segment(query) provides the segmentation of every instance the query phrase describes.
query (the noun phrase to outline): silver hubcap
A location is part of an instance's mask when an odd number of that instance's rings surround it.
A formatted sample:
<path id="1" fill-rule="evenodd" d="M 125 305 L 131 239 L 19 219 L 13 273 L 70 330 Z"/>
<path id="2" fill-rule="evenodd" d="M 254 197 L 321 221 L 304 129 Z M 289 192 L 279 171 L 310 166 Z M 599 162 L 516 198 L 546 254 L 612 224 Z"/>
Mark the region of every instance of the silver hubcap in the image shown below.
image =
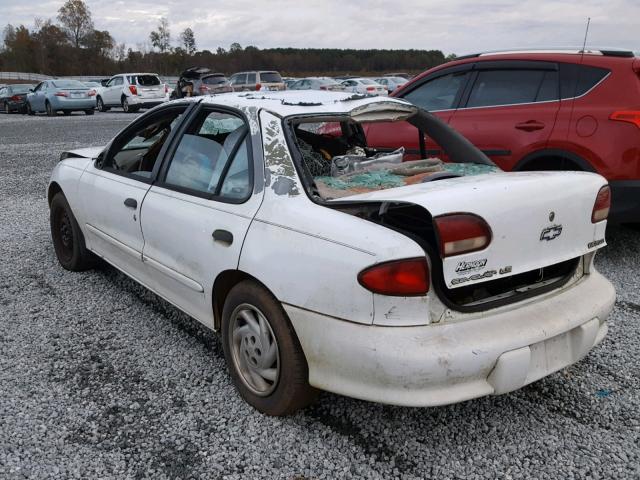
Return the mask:
<path id="1" fill-rule="evenodd" d="M 245 385 L 255 394 L 261 396 L 267 396 L 275 390 L 279 377 L 280 366 L 278 345 L 272 329 L 266 317 L 255 307 L 249 304 L 240 304 L 232 314 L 229 332 L 231 349 L 234 365 Z"/>

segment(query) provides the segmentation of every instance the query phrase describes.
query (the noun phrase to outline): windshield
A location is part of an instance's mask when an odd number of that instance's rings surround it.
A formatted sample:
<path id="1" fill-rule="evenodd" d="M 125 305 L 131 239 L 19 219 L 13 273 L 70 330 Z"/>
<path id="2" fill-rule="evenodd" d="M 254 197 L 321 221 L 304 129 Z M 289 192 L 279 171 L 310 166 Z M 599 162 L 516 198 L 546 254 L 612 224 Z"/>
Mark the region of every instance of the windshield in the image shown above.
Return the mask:
<path id="1" fill-rule="evenodd" d="M 11 91 L 15 94 L 27 93 L 32 87 L 32 85 L 13 85 L 15 86 L 10 87 Z"/>
<path id="2" fill-rule="evenodd" d="M 311 193 L 325 200 L 336 199 L 362 193 L 433 181 L 438 179 L 492 173 L 500 170 L 479 151 L 458 134 L 436 117 L 424 112 L 397 123 L 406 124 L 396 130 L 403 132 L 403 138 L 419 138 L 418 126 L 424 131 L 432 131 L 445 147 L 427 150 L 424 145 L 417 152 L 413 144 L 404 144 L 400 136 L 385 148 L 373 148 L 368 145 L 364 127 L 376 125 L 382 127 L 387 124 L 386 117 L 375 123 L 363 124 L 356 121 L 352 117 L 332 118 L 307 118 L 290 121 L 298 152 L 297 159 L 304 173 L 303 178 L 312 179 Z"/>
<path id="3" fill-rule="evenodd" d="M 143 86 L 155 86 L 160 85 L 160 81 L 158 77 L 154 75 L 137 75 L 136 77 L 137 83 L 138 85 Z"/>
<path id="4" fill-rule="evenodd" d="M 80 82 L 75 80 L 57 80 L 52 82 L 53 86 L 57 88 L 77 88 L 86 89 L 87 87 Z"/>
<path id="5" fill-rule="evenodd" d="M 279 73 L 275 72 L 261 72 L 260 75 L 261 82 L 266 83 L 282 83 L 282 79 Z"/>

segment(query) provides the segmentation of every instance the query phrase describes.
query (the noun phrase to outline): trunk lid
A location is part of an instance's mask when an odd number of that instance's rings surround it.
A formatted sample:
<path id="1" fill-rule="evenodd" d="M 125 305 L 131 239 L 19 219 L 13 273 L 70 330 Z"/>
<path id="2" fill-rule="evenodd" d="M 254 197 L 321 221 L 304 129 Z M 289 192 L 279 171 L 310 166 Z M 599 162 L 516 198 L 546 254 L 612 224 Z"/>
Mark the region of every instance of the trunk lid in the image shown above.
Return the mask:
<path id="1" fill-rule="evenodd" d="M 339 198 L 341 202 L 350 201 L 367 202 L 371 201 L 400 202 L 420 205 L 429 211 L 433 217 L 453 213 L 471 213 L 482 217 L 492 229 L 492 239 L 488 247 L 480 251 L 443 258 L 443 272 L 445 284 L 449 289 L 464 286 L 534 270 L 581 256 L 604 246 L 606 220 L 592 224 L 591 216 L 597 193 L 608 182 L 600 175 L 582 172 L 533 172 L 511 173 L 500 172 L 424 183 Z"/>

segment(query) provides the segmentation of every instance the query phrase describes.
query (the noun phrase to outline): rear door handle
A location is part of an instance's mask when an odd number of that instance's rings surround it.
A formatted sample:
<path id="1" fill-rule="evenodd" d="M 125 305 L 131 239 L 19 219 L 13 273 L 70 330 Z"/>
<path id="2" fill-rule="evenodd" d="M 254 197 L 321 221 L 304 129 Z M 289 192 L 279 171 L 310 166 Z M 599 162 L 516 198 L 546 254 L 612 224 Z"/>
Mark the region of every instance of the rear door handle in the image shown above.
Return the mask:
<path id="1" fill-rule="evenodd" d="M 530 121 L 519 123 L 515 125 L 515 128 L 521 130 L 529 132 L 543 129 L 545 128 L 545 124 L 534 120 L 530 120 Z"/>
<path id="2" fill-rule="evenodd" d="M 225 244 L 230 245 L 233 243 L 233 234 L 230 232 L 226 230 L 216 229 L 212 234 L 214 241 L 220 242 Z"/>
<path id="3" fill-rule="evenodd" d="M 131 198 L 127 198 L 124 202 L 124 205 L 130 208 L 137 209 L 137 202 L 135 199 Z"/>

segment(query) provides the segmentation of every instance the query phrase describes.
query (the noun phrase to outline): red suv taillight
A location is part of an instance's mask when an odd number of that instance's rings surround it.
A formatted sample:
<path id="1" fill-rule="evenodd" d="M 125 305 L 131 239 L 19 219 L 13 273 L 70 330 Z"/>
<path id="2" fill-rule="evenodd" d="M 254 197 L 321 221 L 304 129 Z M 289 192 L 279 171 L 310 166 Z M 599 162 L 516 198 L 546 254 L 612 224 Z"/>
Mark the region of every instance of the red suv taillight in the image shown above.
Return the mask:
<path id="1" fill-rule="evenodd" d="M 137 87 L 133 85 L 131 85 L 130 84 L 129 89 L 132 95 L 137 95 Z"/>
<path id="2" fill-rule="evenodd" d="M 367 87 L 366 86 L 366 91 L 371 92 L 375 91 L 376 89 L 375 87 L 371 86 Z"/>
<path id="3" fill-rule="evenodd" d="M 429 290 L 429 269 L 425 258 L 416 258 L 393 261 L 378 264 L 370 267 L 360 272 L 358 276 L 358 282 L 365 288 L 374 293 L 392 296 L 421 296 L 426 294 Z"/>
<path id="4" fill-rule="evenodd" d="M 610 187 L 607 185 L 600 189 L 596 197 L 592 213 L 591 219 L 592 223 L 596 223 L 607 219 L 610 210 L 611 202 L 611 194 Z"/>
<path id="5" fill-rule="evenodd" d="M 485 248 L 490 244 L 492 236 L 490 227 L 485 220 L 476 215 L 468 213 L 456 213 L 447 215 L 439 216 L 434 219 L 439 238 L 440 246 L 440 253 L 443 258 L 477 251 Z"/>
<path id="6" fill-rule="evenodd" d="M 627 111 L 618 111 L 614 112 L 609 116 L 610 120 L 626 122 L 631 123 L 635 125 L 640 129 L 640 111 L 636 110 L 629 110 Z"/>
<path id="7" fill-rule="evenodd" d="M 262 85 L 260 83 L 256 83 L 256 87 L 255 90 L 258 91 L 261 89 Z"/>

